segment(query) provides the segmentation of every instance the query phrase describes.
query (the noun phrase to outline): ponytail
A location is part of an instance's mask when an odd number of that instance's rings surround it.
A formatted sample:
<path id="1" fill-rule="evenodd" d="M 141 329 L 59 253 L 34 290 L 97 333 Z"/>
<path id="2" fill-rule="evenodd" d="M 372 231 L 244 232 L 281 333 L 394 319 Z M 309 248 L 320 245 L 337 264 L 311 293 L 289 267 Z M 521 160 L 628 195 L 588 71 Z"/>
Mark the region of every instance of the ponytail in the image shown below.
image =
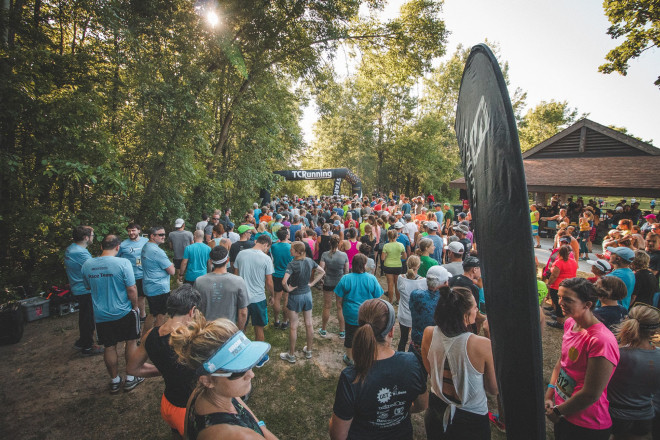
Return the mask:
<path id="1" fill-rule="evenodd" d="M 355 368 L 357 374 L 354 384 L 363 381 L 376 360 L 378 356 L 378 344 L 385 342 L 385 337 L 382 335 L 388 327 L 390 320 L 390 308 L 382 299 L 372 299 L 366 301 L 360 306 L 358 320 L 359 327 L 355 333 L 353 340 L 353 353 Z"/>
<path id="2" fill-rule="evenodd" d="M 332 235 L 330 238 L 330 244 L 331 248 L 330 253 L 333 254 L 337 251 L 340 241 L 340 237 L 337 235 Z"/>
<path id="3" fill-rule="evenodd" d="M 645 304 L 638 304 L 631 308 L 627 319 L 622 322 L 615 330 L 616 334 L 621 346 L 639 347 L 643 342 L 650 340 L 657 332 L 660 327 L 660 312 L 655 308 Z"/>
<path id="4" fill-rule="evenodd" d="M 421 261 L 418 255 L 412 255 L 408 258 L 407 263 L 407 265 L 408 269 L 406 274 L 406 278 L 412 280 L 416 278 L 417 276 L 417 272 L 421 264 Z"/>

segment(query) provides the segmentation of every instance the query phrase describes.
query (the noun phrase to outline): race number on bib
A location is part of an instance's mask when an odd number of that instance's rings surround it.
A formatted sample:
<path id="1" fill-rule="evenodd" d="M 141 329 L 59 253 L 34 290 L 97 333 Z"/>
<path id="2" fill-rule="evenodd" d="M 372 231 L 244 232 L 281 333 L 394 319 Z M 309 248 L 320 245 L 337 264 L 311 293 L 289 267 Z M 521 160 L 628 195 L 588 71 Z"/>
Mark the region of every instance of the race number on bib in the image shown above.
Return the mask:
<path id="1" fill-rule="evenodd" d="M 564 400 L 566 400 L 571 397 L 574 391 L 576 385 L 576 381 L 567 374 L 565 370 L 561 367 L 559 374 L 556 384 L 556 390 L 560 397 Z"/>

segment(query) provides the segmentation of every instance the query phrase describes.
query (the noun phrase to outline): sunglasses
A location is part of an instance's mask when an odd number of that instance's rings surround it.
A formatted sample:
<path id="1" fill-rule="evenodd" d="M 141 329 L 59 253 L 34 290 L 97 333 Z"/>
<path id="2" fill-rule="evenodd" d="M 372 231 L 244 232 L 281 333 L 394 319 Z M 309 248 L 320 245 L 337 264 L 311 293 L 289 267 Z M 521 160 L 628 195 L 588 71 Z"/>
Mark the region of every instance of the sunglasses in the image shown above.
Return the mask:
<path id="1" fill-rule="evenodd" d="M 154 234 L 154 235 L 162 237 L 166 236 L 166 234 L 164 233 L 160 233 L 158 234 Z"/>
<path id="2" fill-rule="evenodd" d="M 247 372 L 246 370 L 245 372 L 235 373 L 211 373 L 210 375 L 214 377 L 224 377 L 229 379 L 227 380 L 236 380 L 243 377 Z"/>

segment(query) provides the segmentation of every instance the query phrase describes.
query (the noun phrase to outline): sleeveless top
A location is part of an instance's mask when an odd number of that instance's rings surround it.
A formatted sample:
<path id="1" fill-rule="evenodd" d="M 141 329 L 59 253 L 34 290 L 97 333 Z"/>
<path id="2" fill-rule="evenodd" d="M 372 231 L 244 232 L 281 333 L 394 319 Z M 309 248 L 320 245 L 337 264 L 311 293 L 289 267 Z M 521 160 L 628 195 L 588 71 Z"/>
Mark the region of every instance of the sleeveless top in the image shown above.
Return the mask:
<path id="1" fill-rule="evenodd" d="M 539 226 L 539 224 L 537 218 L 536 218 L 538 211 L 532 211 L 534 212 L 530 212 L 530 218 L 531 224 L 535 226 Z"/>
<path id="2" fill-rule="evenodd" d="M 145 349 L 151 361 L 157 368 L 162 375 L 165 383 L 165 389 L 164 394 L 167 400 L 173 405 L 180 408 L 185 408 L 196 381 L 195 371 L 186 367 L 178 362 L 176 354 L 169 344 L 170 334 L 159 336 L 159 327 L 154 327 L 145 340 Z"/>
<path id="3" fill-rule="evenodd" d="M 320 242 L 318 248 L 318 253 L 319 259 L 323 254 L 325 252 L 331 250 L 330 241 L 331 236 L 329 235 L 321 235 L 320 238 Z"/>
<path id="4" fill-rule="evenodd" d="M 263 437 L 264 435 L 258 423 L 254 418 L 236 399 L 232 398 L 232 403 L 238 414 L 219 412 L 203 415 L 199 415 L 195 414 L 194 409 L 196 400 L 199 396 L 198 392 L 193 398 L 191 402 L 190 407 L 186 414 L 188 423 L 186 432 L 188 440 L 195 440 L 202 430 L 214 425 L 226 424 L 231 425 L 245 427 L 252 430 Z"/>
<path id="5" fill-rule="evenodd" d="M 344 252 L 347 254 L 349 262 L 349 268 L 352 268 L 352 261 L 354 256 L 359 253 L 358 247 L 360 243 L 361 242 L 355 241 L 357 242 L 352 242 L 349 240 L 350 247 Z"/>
<path id="6" fill-rule="evenodd" d="M 434 330 L 428 356 L 431 368 L 429 373 L 431 380 L 432 392 L 448 405 L 443 416 L 444 431 L 452 421 L 457 408 L 474 414 L 483 415 L 488 413 L 487 399 L 483 382 L 483 373 L 478 372 L 470 362 L 467 351 L 467 342 L 472 333 L 466 332 L 454 337 L 448 337 L 443 334 L 437 325 Z M 452 383 L 461 402 L 451 400 L 442 394 L 443 374 L 446 365 L 452 373 Z"/>

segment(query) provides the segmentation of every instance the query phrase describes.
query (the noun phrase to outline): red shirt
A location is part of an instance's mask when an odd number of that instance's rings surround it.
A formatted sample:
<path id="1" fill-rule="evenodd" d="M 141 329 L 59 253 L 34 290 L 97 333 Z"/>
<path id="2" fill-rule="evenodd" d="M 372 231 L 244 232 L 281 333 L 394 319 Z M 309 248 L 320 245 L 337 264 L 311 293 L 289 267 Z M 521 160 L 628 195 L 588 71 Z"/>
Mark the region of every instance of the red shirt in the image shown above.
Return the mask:
<path id="1" fill-rule="evenodd" d="M 553 270 L 555 266 L 560 269 L 559 275 L 549 288 L 557 290 L 561 282 L 565 279 L 572 278 L 576 276 L 578 267 L 578 263 L 574 259 L 570 258 L 566 261 L 562 260 L 561 258 L 557 258 L 553 265 Z"/>

